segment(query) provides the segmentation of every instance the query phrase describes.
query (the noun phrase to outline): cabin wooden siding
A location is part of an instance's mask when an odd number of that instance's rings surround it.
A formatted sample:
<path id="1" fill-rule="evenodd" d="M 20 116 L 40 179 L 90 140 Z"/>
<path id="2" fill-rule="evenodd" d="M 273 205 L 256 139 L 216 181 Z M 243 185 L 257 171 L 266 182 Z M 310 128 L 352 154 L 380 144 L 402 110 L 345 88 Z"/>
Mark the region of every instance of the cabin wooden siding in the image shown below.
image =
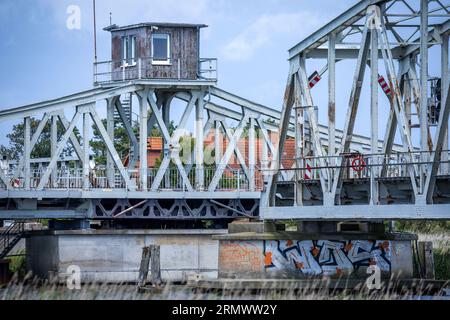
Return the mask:
<path id="1" fill-rule="evenodd" d="M 133 29 L 112 31 L 112 44 L 113 80 L 119 80 L 123 78 L 122 69 L 122 38 L 128 36 L 136 36 L 136 61 L 141 58 L 141 76 L 145 79 L 178 79 L 179 75 L 182 80 L 197 80 L 199 67 L 199 28 L 193 27 L 160 27 L 156 30 L 152 31 L 150 27 L 139 27 Z M 151 60 L 152 50 L 152 34 L 170 34 L 170 65 L 154 65 Z M 133 79 L 138 78 L 139 74 L 138 65 L 126 67 L 125 73 L 126 79 Z M 178 69 L 179 67 L 178 61 L 180 61 L 180 74 Z"/>

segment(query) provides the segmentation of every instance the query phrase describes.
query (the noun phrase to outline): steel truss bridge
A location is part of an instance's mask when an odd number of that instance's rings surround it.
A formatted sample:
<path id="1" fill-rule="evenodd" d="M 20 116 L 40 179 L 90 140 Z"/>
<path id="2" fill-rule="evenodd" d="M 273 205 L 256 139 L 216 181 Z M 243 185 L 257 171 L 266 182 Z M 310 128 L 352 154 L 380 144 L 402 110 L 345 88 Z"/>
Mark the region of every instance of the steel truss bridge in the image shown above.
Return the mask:
<path id="1" fill-rule="evenodd" d="M 450 107 L 448 70 L 449 1 L 410 0 L 386 1 L 365 0 L 361 1 L 289 50 L 290 71 L 288 77 L 282 111 L 279 150 L 282 155 L 292 112 L 295 113 L 295 122 L 297 142 L 297 177 L 285 192 L 279 183 L 280 167 L 275 169 L 271 179 L 268 195 L 263 204 L 262 215 L 265 219 L 340 220 L 450 219 L 448 161 L 448 122 Z M 321 143 L 317 116 L 314 110 L 313 92 L 307 74 L 307 62 L 314 59 L 325 59 L 328 73 L 328 149 Z M 343 132 L 342 143 L 335 144 L 336 112 L 336 82 L 337 74 L 336 63 L 344 60 L 354 61 L 354 80 L 348 93 L 349 99 Z M 371 131 L 370 153 L 361 157 L 349 155 L 361 95 L 364 86 L 370 90 L 370 113 L 360 125 L 370 125 Z M 434 135 L 430 127 L 429 47 L 439 46 L 441 50 L 440 73 L 441 104 Z M 390 113 L 382 146 L 378 143 L 380 99 L 389 99 Z M 317 178 L 312 181 L 304 181 L 298 173 L 305 169 L 304 158 L 313 153 L 312 166 L 318 171 Z M 393 156 L 392 146 L 397 131 L 400 135 L 403 152 Z M 359 172 L 357 179 L 347 177 L 347 169 L 356 165 Z M 419 150 L 415 150 L 413 135 L 418 133 L 420 143 Z M 306 144 L 305 127 L 311 132 L 311 145 Z M 368 81 L 364 81 L 366 69 L 369 69 Z M 418 121 L 418 126 L 412 125 L 413 121 Z"/>
<path id="2" fill-rule="evenodd" d="M 447 150 L 449 106 L 448 61 L 449 5 L 443 1 L 367 1 L 361 1 L 290 50 L 290 71 L 281 112 L 243 98 L 218 88 L 215 80 L 166 80 L 131 78 L 97 85 L 94 89 L 53 100 L 1 111 L 0 121 L 19 120 L 24 122 L 24 150 L 22 159 L 12 159 L 0 169 L 0 219 L 62 218 L 73 219 L 230 219 L 243 216 L 263 219 L 339 220 L 450 219 L 450 175 Z M 441 66 L 442 105 L 433 137 L 428 118 L 428 48 L 440 45 L 442 53 Z M 335 93 L 336 63 L 348 59 L 356 62 L 354 83 L 348 92 L 350 97 L 345 125 L 342 131 L 335 127 L 336 106 Z M 327 125 L 319 124 L 313 100 L 313 84 L 305 65 L 308 59 L 323 59 L 328 62 L 321 75 L 328 71 L 329 100 Z M 370 138 L 354 134 L 357 112 L 367 64 L 370 68 L 371 110 L 370 121 L 372 133 Z M 156 124 L 164 140 L 162 162 L 157 168 L 149 168 L 147 140 Z M 92 124 L 96 127 L 106 147 L 107 163 L 104 167 L 92 165 L 90 143 Z M 120 123 L 124 127 L 131 144 L 129 161 L 125 164 L 114 143 L 114 127 Z M 51 156 L 47 159 L 36 159 L 31 156 L 47 124 L 50 124 Z M 378 102 L 381 98 L 390 100 L 391 112 L 384 139 L 378 137 Z M 288 137 L 296 141 L 294 165 L 284 168 L 284 148 Z M 383 61 L 391 93 L 387 98 L 379 93 L 379 61 Z M 182 129 L 192 129 L 191 164 L 181 161 L 186 155 L 181 146 L 185 136 Z M 420 146 L 413 146 L 411 119 L 413 105 L 420 124 Z M 123 103 L 131 96 L 138 101 L 134 127 Z M 214 165 L 205 165 L 205 143 L 212 136 Z M 172 108 L 180 108 L 181 118 L 170 119 Z M 401 145 L 394 144 L 396 129 L 401 133 Z M 168 127 L 173 119 L 178 129 L 173 134 Z M 31 127 L 32 117 L 41 120 L 36 129 Z M 74 150 L 70 157 L 63 156 L 68 146 Z M 359 38 L 357 46 L 345 40 Z M 247 142 L 245 150 L 238 147 L 243 140 Z M 101 114 L 106 114 L 106 123 L 102 121 Z M 415 70 L 419 61 L 420 71 Z"/>

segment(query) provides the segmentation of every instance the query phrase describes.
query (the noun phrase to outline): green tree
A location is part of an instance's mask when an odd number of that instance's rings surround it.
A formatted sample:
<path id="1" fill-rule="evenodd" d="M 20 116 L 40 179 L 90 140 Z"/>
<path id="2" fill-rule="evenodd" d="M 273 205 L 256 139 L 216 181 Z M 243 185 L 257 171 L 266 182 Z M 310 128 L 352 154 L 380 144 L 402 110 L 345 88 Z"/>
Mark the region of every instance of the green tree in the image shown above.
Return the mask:
<path id="1" fill-rule="evenodd" d="M 151 132 L 151 137 L 162 137 L 162 135 L 158 125 L 154 125 Z M 177 127 L 174 122 L 175 121 L 170 121 L 168 128 L 169 134 L 172 135 L 174 135 L 173 134 L 177 128 Z"/>
<path id="2" fill-rule="evenodd" d="M 12 132 L 5 136 L 9 139 L 8 146 L 0 145 L 0 154 L 5 155 L 10 159 L 17 160 L 23 156 L 24 146 L 24 123 L 23 122 L 13 126 Z M 51 155 L 51 124 L 48 120 L 31 154 L 31 158 L 49 158 Z M 31 137 L 34 135 L 40 123 L 40 120 L 34 118 L 30 118 Z M 74 149 L 70 142 L 68 147 L 63 150 L 62 155 L 66 157 L 72 156 Z M 58 137 L 62 136 L 64 132 L 62 125 L 59 122 L 57 126 Z M 79 137 L 79 131 L 75 129 L 74 131 L 76 136 Z"/>
<path id="3" fill-rule="evenodd" d="M 114 147 L 123 161 L 129 154 L 131 146 L 131 142 L 128 135 L 127 131 L 122 123 L 116 123 L 114 131 Z M 106 165 L 107 157 L 107 151 L 106 146 L 103 140 L 97 127 L 93 124 L 93 136 L 90 142 L 90 146 L 92 150 L 94 155 L 94 159 L 96 163 L 102 165 Z M 152 128 L 151 135 L 153 137 L 162 137 L 161 131 L 157 125 Z M 139 124 L 135 121 L 132 126 L 133 131 L 135 136 L 138 137 L 139 131 Z M 168 128 L 169 134 L 172 135 L 176 129 L 174 121 L 171 121 Z M 106 127 L 107 124 L 106 119 L 102 119 L 102 124 Z"/>
<path id="4" fill-rule="evenodd" d="M 96 125 L 93 125 L 93 136 L 90 142 L 90 146 L 94 154 L 94 159 L 96 163 L 102 165 L 106 165 L 107 157 L 107 149 L 105 144 Z M 114 131 L 114 144 L 115 148 L 122 160 L 129 154 L 131 143 L 126 130 L 122 124 L 116 124 Z M 138 127 L 133 125 L 133 131 L 135 135 L 138 133 Z M 102 119 L 102 124 L 106 127 L 107 123 L 106 119 Z"/>

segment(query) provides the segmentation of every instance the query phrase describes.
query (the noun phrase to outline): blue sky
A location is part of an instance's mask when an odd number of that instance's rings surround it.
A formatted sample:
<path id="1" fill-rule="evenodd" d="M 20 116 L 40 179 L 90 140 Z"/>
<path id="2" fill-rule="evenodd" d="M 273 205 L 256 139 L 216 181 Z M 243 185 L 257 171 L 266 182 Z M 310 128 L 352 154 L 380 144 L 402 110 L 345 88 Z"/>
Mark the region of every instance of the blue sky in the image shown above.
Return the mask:
<path id="1" fill-rule="evenodd" d="M 217 57 L 219 61 L 219 86 L 234 93 L 280 110 L 288 68 L 287 50 L 308 35 L 358 1 L 352 0 L 322 0 L 318 1 L 302 0 L 163 0 L 97 0 L 98 38 L 99 60 L 110 60 L 110 34 L 101 29 L 109 24 L 109 13 L 112 12 L 113 23 L 120 25 L 151 21 L 203 23 L 211 26 L 202 33 L 201 55 L 205 57 Z M 2 53 L 0 61 L 0 110 L 78 92 L 92 87 L 92 60 L 93 53 L 91 0 L 0 0 L 0 49 Z M 337 125 L 342 128 L 350 92 L 349 88 L 354 71 L 354 63 L 341 63 L 337 70 L 345 75 L 338 77 L 337 106 L 338 110 Z M 69 5 L 81 6 L 81 30 L 70 30 L 66 29 L 67 9 Z M 326 118 L 327 99 L 325 82 L 316 88 L 314 93 L 321 120 Z M 385 121 L 387 113 L 380 109 L 380 138 L 384 133 Z M 5 136 L 10 127 L 3 124 L 0 128 L 0 143 L 4 143 Z M 355 128 L 358 133 L 369 134 L 369 125 Z M 430 50 L 431 61 L 440 59 L 435 50 Z M 369 101 L 367 92 L 363 92 L 362 104 L 367 106 Z M 367 115 L 363 106 L 360 117 Z M 379 108 L 386 108 L 386 104 L 381 103 Z M 308 72 L 315 71 L 312 66 Z"/>

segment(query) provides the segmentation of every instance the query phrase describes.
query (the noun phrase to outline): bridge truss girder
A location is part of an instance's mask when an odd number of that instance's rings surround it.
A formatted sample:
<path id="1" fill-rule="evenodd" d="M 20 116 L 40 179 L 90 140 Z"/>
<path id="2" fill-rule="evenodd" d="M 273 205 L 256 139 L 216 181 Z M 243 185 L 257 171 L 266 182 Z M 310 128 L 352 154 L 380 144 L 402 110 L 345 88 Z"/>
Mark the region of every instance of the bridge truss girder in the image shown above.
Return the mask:
<path id="1" fill-rule="evenodd" d="M 92 90 L 66 97 L 0 112 L 0 121 L 21 118 L 25 122 L 24 142 L 24 155 L 17 164 L 0 171 L 0 218 L 41 217 L 65 218 L 71 215 L 98 218 L 95 203 L 103 198 L 122 204 L 150 199 L 140 207 L 156 206 L 159 199 L 167 205 L 167 199 L 175 199 L 184 213 L 180 218 L 222 218 L 230 216 L 255 216 L 260 213 L 252 205 L 251 209 L 242 210 L 241 202 L 253 201 L 257 208 L 264 183 L 263 169 L 257 165 L 256 130 L 261 131 L 262 162 L 268 167 L 276 161 L 276 147 L 270 135 L 277 131 L 277 111 L 234 95 L 221 89 L 194 82 L 183 84 L 177 81 L 170 84 L 139 82 Z M 97 129 L 105 146 L 107 161 L 106 168 L 101 171 L 92 168 L 91 150 L 89 144 L 92 124 Z M 163 139 L 163 155 L 160 166 L 150 169 L 147 162 L 147 140 L 156 124 Z M 115 146 L 114 128 L 118 123 L 122 124 L 130 141 L 131 152 L 128 165 L 125 165 Z M 51 125 L 51 157 L 46 159 L 33 159 L 31 155 L 48 121 Z M 195 121 L 193 134 L 194 146 L 187 163 L 183 162 L 180 156 L 182 137 L 191 125 Z M 139 108 L 134 126 L 128 119 L 122 104 L 122 98 L 131 94 L 137 98 Z M 177 128 L 172 134 L 169 130 L 171 103 L 175 99 L 185 102 L 180 119 L 173 119 Z M 217 166 L 205 167 L 205 140 L 212 134 Z M 206 211 L 202 214 L 181 203 L 190 200 L 202 201 Z M 132 216 L 142 218 L 157 219 L 158 215 L 147 214 L 139 216 L 141 207 L 131 209 L 125 217 Z M 248 131 L 248 152 L 244 155 L 238 145 L 242 142 L 244 129 Z M 99 103 L 105 101 L 106 123 L 99 117 Z M 31 117 L 42 119 L 35 130 L 30 130 Z M 73 155 L 69 158 L 61 155 L 66 148 L 73 148 Z M 169 218 L 175 219 L 172 206 L 164 209 Z M 74 177 L 67 168 L 72 165 L 78 173 Z M 230 128 L 230 120 L 238 123 L 237 128 Z M 233 155 L 238 161 L 231 168 Z M 221 206 L 212 201 L 224 201 Z M 119 115 L 118 120 L 114 118 L 115 111 Z M 225 207 L 230 214 L 222 213 Z M 80 204 L 77 199 L 83 200 Z"/>
<path id="2" fill-rule="evenodd" d="M 291 118 L 294 112 L 298 152 L 295 171 L 303 173 L 294 175 L 301 178 L 291 182 L 298 189 L 292 207 L 279 207 L 277 197 L 278 178 L 282 171 L 278 165 L 274 171 L 262 209 L 262 216 L 267 219 L 348 219 L 352 217 L 356 220 L 373 219 L 387 220 L 396 219 L 450 219 L 450 212 L 446 206 L 434 204 L 435 186 L 438 170 L 448 166 L 448 154 L 442 146 L 448 144 L 448 122 L 450 106 L 448 72 L 448 38 L 450 30 L 450 6 L 446 2 L 425 0 L 415 1 L 387 0 L 383 1 L 368 0 L 360 2 L 289 50 L 290 69 L 284 97 L 280 134 L 279 154 L 283 154 L 284 143 Z M 358 108 L 367 66 L 371 69 L 369 87 L 371 91 L 370 110 L 370 121 L 371 133 L 370 152 L 365 155 L 368 171 L 369 197 L 366 205 L 353 206 L 342 203 L 343 169 L 348 167 L 348 158 L 356 124 Z M 405 162 L 413 195 L 410 205 L 410 216 L 406 213 L 408 205 L 381 205 L 379 191 L 381 179 L 386 179 L 388 165 L 396 132 L 400 133 L 403 155 L 401 159 Z M 308 59 L 326 59 L 328 74 L 328 145 L 332 148 L 325 149 L 319 137 L 319 127 L 313 99 L 313 90 L 309 85 L 306 67 Z M 336 62 L 356 58 L 355 72 L 341 142 L 335 148 L 336 88 Z M 434 140 L 428 122 L 428 48 L 437 45 L 441 46 L 442 107 Z M 383 62 L 391 92 L 388 98 L 391 110 L 382 149 L 380 149 L 378 136 L 379 90 L 379 61 Z M 303 204 L 305 161 L 314 161 L 314 170 L 318 173 L 316 178 L 321 191 L 322 204 L 312 207 Z M 416 106 L 420 127 L 420 149 L 415 147 L 412 141 L 409 109 L 412 103 Z M 416 72 L 417 57 L 420 57 L 419 72 Z M 423 209 L 425 215 L 416 214 Z M 305 135 L 306 128 L 311 136 Z"/>

